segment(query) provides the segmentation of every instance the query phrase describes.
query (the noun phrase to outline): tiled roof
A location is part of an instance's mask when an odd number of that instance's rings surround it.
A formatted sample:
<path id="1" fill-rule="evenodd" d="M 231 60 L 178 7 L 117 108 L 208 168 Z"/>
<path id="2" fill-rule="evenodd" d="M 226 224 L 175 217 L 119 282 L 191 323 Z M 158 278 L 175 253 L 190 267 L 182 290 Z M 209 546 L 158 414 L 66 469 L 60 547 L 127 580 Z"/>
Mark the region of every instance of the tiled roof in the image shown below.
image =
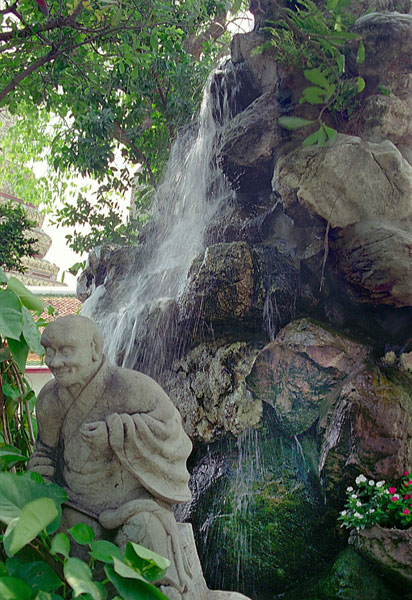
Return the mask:
<path id="1" fill-rule="evenodd" d="M 43 290 L 38 291 L 31 288 L 31 290 L 45 302 L 47 306 L 51 305 L 54 309 L 53 315 L 49 315 L 47 308 L 41 315 L 42 318 L 50 322 L 55 320 L 56 318 L 78 313 L 81 307 L 81 303 L 76 296 L 74 292 L 69 292 L 65 290 L 61 291 L 49 291 L 45 294 Z M 33 367 L 44 364 L 44 360 L 36 354 L 30 351 L 26 364 L 27 368 Z"/>

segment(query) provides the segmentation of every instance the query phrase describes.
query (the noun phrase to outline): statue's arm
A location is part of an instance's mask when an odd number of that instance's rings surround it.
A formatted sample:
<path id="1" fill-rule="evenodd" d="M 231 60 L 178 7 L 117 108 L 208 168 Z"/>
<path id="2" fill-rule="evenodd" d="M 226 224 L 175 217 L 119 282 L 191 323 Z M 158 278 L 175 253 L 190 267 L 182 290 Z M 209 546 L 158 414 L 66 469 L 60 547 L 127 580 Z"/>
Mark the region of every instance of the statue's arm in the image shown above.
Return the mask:
<path id="1" fill-rule="evenodd" d="M 37 401 L 36 412 L 38 432 L 33 453 L 28 464 L 28 470 L 32 470 L 40 474 L 47 480 L 53 480 L 55 473 L 57 448 L 59 440 L 60 420 L 58 413 L 58 400 L 54 382 L 52 382 L 44 387 L 40 393 Z"/>

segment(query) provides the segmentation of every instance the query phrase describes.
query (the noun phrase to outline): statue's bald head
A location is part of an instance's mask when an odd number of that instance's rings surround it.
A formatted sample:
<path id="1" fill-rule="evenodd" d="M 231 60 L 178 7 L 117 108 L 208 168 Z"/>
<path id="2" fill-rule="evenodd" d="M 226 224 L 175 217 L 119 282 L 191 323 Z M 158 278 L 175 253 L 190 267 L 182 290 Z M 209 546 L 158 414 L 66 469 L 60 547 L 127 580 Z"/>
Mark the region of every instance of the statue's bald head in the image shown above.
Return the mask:
<path id="1" fill-rule="evenodd" d="M 103 342 L 100 330 L 96 323 L 87 317 L 74 315 L 59 318 L 46 327 L 42 335 L 41 342 L 46 351 L 46 363 L 56 378 L 64 387 L 78 384 L 82 385 L 93 376 L 101 364 L 103 355 Z"/>
<path id="2" fill-rule="evenodd" d="M 68 337 L 75 339 L 79 344 L 83 344 L 87 341 L 94 341 L 96 352 L 101 356 L 103 352 L 103 341 L 100 329 L 96 323 L 90 318 L 78 315 L 68 315 L 57 319 L 46 327 L 42 335 L 41 342 L 44 347 L 48 346 L 52 340 L 59 338 L 64 339 Z"/>

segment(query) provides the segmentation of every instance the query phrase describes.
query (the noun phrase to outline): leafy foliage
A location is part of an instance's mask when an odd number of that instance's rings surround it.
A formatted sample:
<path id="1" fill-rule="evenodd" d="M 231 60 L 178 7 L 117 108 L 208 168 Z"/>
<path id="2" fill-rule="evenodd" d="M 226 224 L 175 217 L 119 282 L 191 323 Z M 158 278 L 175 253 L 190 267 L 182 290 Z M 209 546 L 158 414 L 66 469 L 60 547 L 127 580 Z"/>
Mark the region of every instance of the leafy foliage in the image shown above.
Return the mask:
<path id="1" fill-rule="evenodd" d="M 147 187 L 155 188 L 178 128 L 187 123 L 198 108 L 202 87 L 213 62 L 229 39 L 226 29 L 231 4 L 226 0 L 184 0 L 180 2 L 157 0 L 74 0 L 63 3 L 57 0 L 38 0 L 41 12 L 32 0 L 15 0 L 0 11 L 0 105 L 19 117 L 7 134 L 6 150 L 14 169 L 7 171 L 5 157 L 0 168 L 0 180 L 7 180 L 17 194 L 50 203 L 67 191 L 69 178 L 76 172 L 96 179 L 101 185 L 98 194 L 99 207 L 91 214 L 95 230 L 83 245 L 78 236 L 68 241 L 78 250 L 87 248 L 113 232 L 123 240 L 129 238 L 130 229 L 124 230 L 119 225 L 119 212 L 113 205 L 113 193 L 123 197 L 136 183 L 139 208 L 145 208 Z M 34 180 L 27 172 L 24 178 L 18 168 L 19 160 L 24 163 L 24 147 L 29 148 L 29 164 L 44 158 L 52 169 L 49 179 Z M 83 218 L 84 201 L 80 194 L 74 202 L 67 203 L 56 219 L 63 224 Z M 95 234 L 101 227 L 97 212 L 102 208 L 110 210 L 103 224 L 104 233 Z M 127 166 L 118 168 L 115 161 L 120 151 Z M 236 12 L 241 8 L 241 2 L 234 0 L 232 7 Z M 12 140 L 19 140 L 14 150 Z"/>
<path id="2" fill-rule="evenodd" d="M 9 270 L 13 270 L 23 272 L 24 268 L 21 259 L 24 257 L 32 257 L 36 252 L 35 245 L 37 240 L 29 235 L 34 223 L 29 220 L 22 206 L 13 204 L 12 202 L 0 203 L 0 267 Z"/>
<path id="3" fill-rule="evenodd" d="M 112 584 L 120 595 L 116 596 L 119 600 L 167 600 L 167 596 L 152 584 L 163 577 L 170 563 L 164 558 L 130 541 L 124 553 L 110 541 L 96 540 L 92 527 L 80 522 L 65 533 L 56 533 L 61 520 L 62 506 L 67 497 L 63 489 L 55 484 L 45 484 L 41 477 L 34 473 L 25 473 L 18 475 L 2 472 L 0 476 L 0 521 L 5 527 L 1 549 L 4 561 L 0 563 L 0 597 L 12 600 L 62 600 L 82 596 L 96 600 L 106 600 L 108 596 L 107 584 Z M 70 556 L 72 543 L 87 547 L 89 558 L 88 563 L 75 556 Z M 102 567 L 107 578 L 102 582 L 94 574 Z"/>
<path id="4" fill-rule="evenodd" d="M 357 528 L 362 529 L 371 527 L 376 524 L 386 527 L 394 527 L 402 529 L 410 527 L 412 520 L 412 475 L 406 470 L 402 478 L 393 485 L 384 481 L 375 482 L 372 478 L 368 480 L 364 475 L 359 475 L 356 480 L 357 488 L 355 489 L 351 486 L 347 488 L 347 499 L 344 511 L 340 513 L 341 526 L 350 529 Z"/>
<path id="5" fill-rule="evenodd" d="M 19 281 L 13 277 L 7 278 L 4 272 L 0 267 L 0 468 L 11 468 L 20 463 L 24 463 L 31 452 L 35 437 L 33 418 L 33 411 L 35 400 L 34 393 L 24 376 L 26 361 L 30 349 L 41 356 L 44 352 L 40 342 L 39 326 L 45 323 L 41 320 L 34 321 L 32 312 L 40 316 L 45 307 L 44 302 L 33 294 Z"/>
<path id="6" fill-rule="evenodd" d="M 350 13 L 351 0 L 327 0 L 326 6 L 317 5 L 311 0 L 298 0 L 294 9 L 277 7 L 281 18 L 264 28 L 271 36 L 270 41 L 260 47 L 259 51 L 268 48 L 275 49 L 277 60 L 302 71 L 305 78 L 311 85 L 304 88 L 299 104 L 319 105 L 320 110 L 316 120 L 304 119 L 292 116 L 279 118 L 279 125 L 290 131 L 316 124 L 319 128 L 304 139 L 303 146 L 309 146 L 316 144 L 321 148 L 328 141 L 333 142 L 337 134 L 337 130 L 326 125 L 323 120 L 324 111 L 329 111 L 336 121 L 340 118 L 350 116 L 359 106 L 358 95 L 365 87 L 365 82 L 361 76 L 354 77 L 349 74 L 346 68 L 346 45 L 359 37 L 350 31 L 350 26 L 354 20 Z M 365 59 L 365 46 L 359 38 L 356 63 L 362 63 Z"/>

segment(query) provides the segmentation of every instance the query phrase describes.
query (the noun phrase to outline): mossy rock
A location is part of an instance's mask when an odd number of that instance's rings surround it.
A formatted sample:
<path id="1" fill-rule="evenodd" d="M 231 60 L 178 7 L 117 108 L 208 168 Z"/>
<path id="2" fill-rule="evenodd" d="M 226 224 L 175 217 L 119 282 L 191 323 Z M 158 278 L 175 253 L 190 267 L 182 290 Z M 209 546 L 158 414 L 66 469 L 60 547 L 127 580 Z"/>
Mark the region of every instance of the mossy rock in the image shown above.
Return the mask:
<path id="1" fill-rule="evenodd" d="M 398 600 L 409 597 L 389 588 L 374 568 L 364 559 L 351 548 L 346 548 L 337 557 L 331 568 L 316 582 L 311 581 L 302 584 L 284 596 L 281 600 Z"/>
<path id="2" fill-rule="evenodd" d="M 303 443 L 285 438 L 274 425 L 266 420 L 266 425 L 260 430 L 249 431 L 241 440 L 227 439 L 208 447 L 208 454 L 203 460 L 220 461 L 220 476 L 201 494 L 192 509 L 190 520 L 193 524 L 198 548 L 208 586 L 212 589 L 233 589 L 260 600 L 271 600 L 310 573 L 320 573 L 329 564 L 330 556 L 338 552 L 332 528 L 325 523 L 325 508 L 318 481 L 310 467 L 317 461 L 304 457 L 304 449 L 313 447 L 313 443 Z"/>

